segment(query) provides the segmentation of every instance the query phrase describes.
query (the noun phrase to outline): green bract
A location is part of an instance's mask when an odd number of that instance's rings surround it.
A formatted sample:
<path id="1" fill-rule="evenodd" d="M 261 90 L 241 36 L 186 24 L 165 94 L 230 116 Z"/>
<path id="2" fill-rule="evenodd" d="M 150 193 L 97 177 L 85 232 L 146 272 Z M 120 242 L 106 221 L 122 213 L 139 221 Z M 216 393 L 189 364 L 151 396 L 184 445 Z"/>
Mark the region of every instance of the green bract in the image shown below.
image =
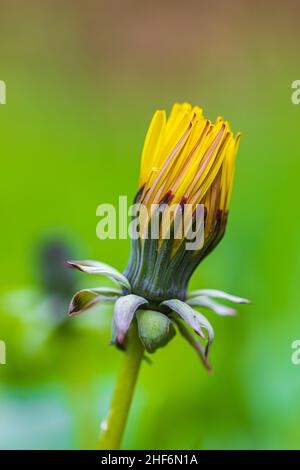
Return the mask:
<path id="1" fill-rule="evenodd" d="M 207 358 L 214 334 L 211 324 L 203 314 L 193 308 L 201 306 L 209 309 L 220 315 L 230 315 L 237 313 L 232 308 L 218 303 L 215 299 L 223 299 L 236 303 L 250 303 L 247 299 L 234 296 L 218 290 L 198 290 L 190 293 L 186 296 L 185 301 L 177 298 L 164 300 L 156 303 L 153 311 L 153 300 L 149 301 L 147 297 L 133 293 L 128 279 L 114 268 L 95 261 L 66 261 L 68 266 L 90 274 L 105 276 L 119 284 L 120 288 L 104 287 L 84 289 L 75 294 L 70 302 L 69 311 L 69 316 L 78 315 L 96 305 L 109 302 L 114 304 L 114 313 L 112 327 L 112 343 L 121 348 L 126 347 L 126 335 L 133 320 L 137 321 L 139 337 L 148 353 L 153 353 L 159 348 L 163 347 L 174 337 L 176 329 L 197 352 L 206 368 L 210 368 Z M 193 335 L 192 330 L 207 344 L 203 346 L 199 339 Z"/>

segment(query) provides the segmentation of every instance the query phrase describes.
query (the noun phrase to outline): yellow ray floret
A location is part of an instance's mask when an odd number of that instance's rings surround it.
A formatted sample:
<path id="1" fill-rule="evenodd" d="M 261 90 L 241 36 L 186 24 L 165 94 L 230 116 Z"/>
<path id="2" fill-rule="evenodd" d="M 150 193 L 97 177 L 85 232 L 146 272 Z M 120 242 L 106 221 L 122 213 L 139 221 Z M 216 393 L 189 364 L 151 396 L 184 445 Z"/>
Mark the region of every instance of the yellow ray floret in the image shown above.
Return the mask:
<path id="1" fill-rule="evenodd" d="M 214 124 L 203 117 L 202 110 L 187 103 L 180 104 L 175 103 L 167 120 L 165 111 L 157 111 L 154 115 L 147 134 L 142 155 L 139 188 L 142 192 L 140 201 L 149 206 L 154 203 L 158 203 L 166 198 L 173 203 L 188 203 L 193 205 L 204 203 L 206 208 L 211 209 L 209 217 L 218 209 L 227 212 L 234 174 L 235 158 L 237 152 L 240 135 L 234 137 L 230 129 L 230 124 L 219 117 Z"/>

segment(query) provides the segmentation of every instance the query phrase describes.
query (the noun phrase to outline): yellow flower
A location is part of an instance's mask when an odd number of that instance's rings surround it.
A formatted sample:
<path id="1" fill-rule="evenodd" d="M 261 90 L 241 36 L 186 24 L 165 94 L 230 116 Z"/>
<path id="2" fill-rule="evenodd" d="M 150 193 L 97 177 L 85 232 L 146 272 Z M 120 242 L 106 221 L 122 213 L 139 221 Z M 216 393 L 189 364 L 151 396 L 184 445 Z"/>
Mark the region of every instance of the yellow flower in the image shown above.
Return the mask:
<path id="1" fill-rule="evenodd" d="M 137 208 L 134 227 L 138 236 L 133 237 L 131 255 L 126 269 L 123 274 L 105 264 L 93 261 L 69 262 L 70 266 L 91 274 L 105 275 L 119 284 L 122 290 L 100 288 L 85 289 L 74 296 L 70 305 L 69 314 L 77 314 L 104 300 L 115 302 L 113 326 L 113 342 L 120 346 L 124 345 L 125 338 L 132 321 L 136 317 L 140 339 L 148 352 L 153 352 L 167 343 L 175 335 L 175 327 L 196 350 L 208 369 L 207 355 L 214 336 L 213 328 L 205 316 L 192 308 L 201 306 L 222 315 L 234 315 L 236 310 L 218 303 L 215 299 L 223 299 L 238 303 L 249 303 L 246 299 L 230 295 L 218 290 L 204 289 L 187 294 L 188 282 L 197 265 L 208 255 L 221 239 L 225 230 L 234 173 L 235 161 L 240 135 L 233 136 L 228 122 L 219 117 L 214 124 L 204 118 L 201 109 L 186 103 L 174 105 L 167 120 L 165 111 L 156 111 L 146 137 L 141 160 L 141 167 L 138 191 L 135 201 Z M 191 333 L 184 323 L 188 324 L 197 334 L 204 338 L 203 328 L 207 333 L 207 344 L 205 348 Z M 193 249 L 187 249 L 186 240 L 200 236 L 202 243 L 197 243 Z M 174 208 L 165 222 L 164 217 L 170 207 Z M 156 231 L 152 232 L 153 222 L 157 224 Z M 187 222 L 188 230 L 180 230 Z"/>
<path id="2" fill-rule="evenodd" d="M 154 115 L 147 134 L 142 155 L 139 187 L 142 191 L 142 200 L 145 204 L 158 203 L 164 195 L 168 194 L 173 203 L 186 202 L 194 205 L 201 202 L 206 203 L 209 208 L 215 194 L 210 190 L 213 186 L 221 192 L 217 194 L 220 209 L 227 211 L 233 178 L 235 160 L 240 134 L 234 137 L 230 129 L 230 124 L 219 117 L 215 124 L 204 118 L 200 108 L 185 104 L 175 104 L 167 120 L 165 111 L 157 111 Z"/>
<path id="3" fill-rule="evenodd" d="M 147 134 L 142 154 L 138 196 L 135 200 L 147 208 L 149 216 L 145 218 L 145 213 L 139 216 L 141 240 L 133 249 L 134 253 L 126 270 L 126 275 L 137 293 L 146 293 L 154 302 L 175 296 L 184 299 L 187 283 L 192 273 L 200 261 L 213 249 L 224 235 L 233 180 L 236 155 L 241 134 L 234 137 L 230 129 L 230 124 L 219 117 L 214 124 L 204 117 L 201 108 L 185 104 L 174 104 L 168 120 L 165 111 L 157 111 L 154 115 Z M 196 221 L 196 206 L 203 205 L 203 245 L 192 252 L 186 251 L 184 232 L 180 237 L 173 227 L 172 242 L 165 240 L 164 236 L 168 228 L 160 229 L 158 241 L 147 241 L 143 238 L 149 235 L 149 220 L 153 214 L 153 206 L 166 205 L 183 208 L 189 205 L 191 209 L 191 224 Z M 163 264 L 160 263 L 159 255 L 165 246 Z M 173 212 L 170 218 L 171 232 L 176 212 Z M 153 252 L 157 255 L 154 261 Z"/>

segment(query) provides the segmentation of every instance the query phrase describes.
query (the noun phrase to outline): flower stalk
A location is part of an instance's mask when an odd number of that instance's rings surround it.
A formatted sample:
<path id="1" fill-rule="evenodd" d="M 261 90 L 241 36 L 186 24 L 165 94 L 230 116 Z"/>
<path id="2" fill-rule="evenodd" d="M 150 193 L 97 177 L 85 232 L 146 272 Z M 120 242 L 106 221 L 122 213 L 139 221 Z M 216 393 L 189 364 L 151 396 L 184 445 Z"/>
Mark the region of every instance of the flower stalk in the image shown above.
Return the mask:
<path id="1" fill-rule="evenodd" d="M 131 403 L 133 398 L 135 386 L 137 379 L 144 351 L 144 348 L 139 338 L 137 330 L 136 322 L 133 322 L 127 335 L 126 342 L 126 349 L 124 353 L 123 361 L 120 369 L 115 388 L 110 408 L 107 419 L 101 425 L 102 430 L 99 441 L 98 449 L 103 450 L 116 450 L 120 449 L 121 443 L 127 420 Z"/>

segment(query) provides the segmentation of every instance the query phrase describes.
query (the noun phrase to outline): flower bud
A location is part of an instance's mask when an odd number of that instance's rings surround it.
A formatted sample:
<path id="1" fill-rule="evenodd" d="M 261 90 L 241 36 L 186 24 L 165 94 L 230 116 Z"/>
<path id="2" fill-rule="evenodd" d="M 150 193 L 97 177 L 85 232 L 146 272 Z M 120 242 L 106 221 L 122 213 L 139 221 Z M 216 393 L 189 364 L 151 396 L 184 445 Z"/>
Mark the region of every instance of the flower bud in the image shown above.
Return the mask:
<path id="1" fill-rule="evenodd" d="M 157 311 L 147 310 L 138 310 L 136 314 L 137 319 L 139 336 L 145 348 L 149 353 L 153 353 L 159 348 L 164 346 L 173 338 L 175 334 L 175 330 L 171 320 L 165 315 Z"/>

